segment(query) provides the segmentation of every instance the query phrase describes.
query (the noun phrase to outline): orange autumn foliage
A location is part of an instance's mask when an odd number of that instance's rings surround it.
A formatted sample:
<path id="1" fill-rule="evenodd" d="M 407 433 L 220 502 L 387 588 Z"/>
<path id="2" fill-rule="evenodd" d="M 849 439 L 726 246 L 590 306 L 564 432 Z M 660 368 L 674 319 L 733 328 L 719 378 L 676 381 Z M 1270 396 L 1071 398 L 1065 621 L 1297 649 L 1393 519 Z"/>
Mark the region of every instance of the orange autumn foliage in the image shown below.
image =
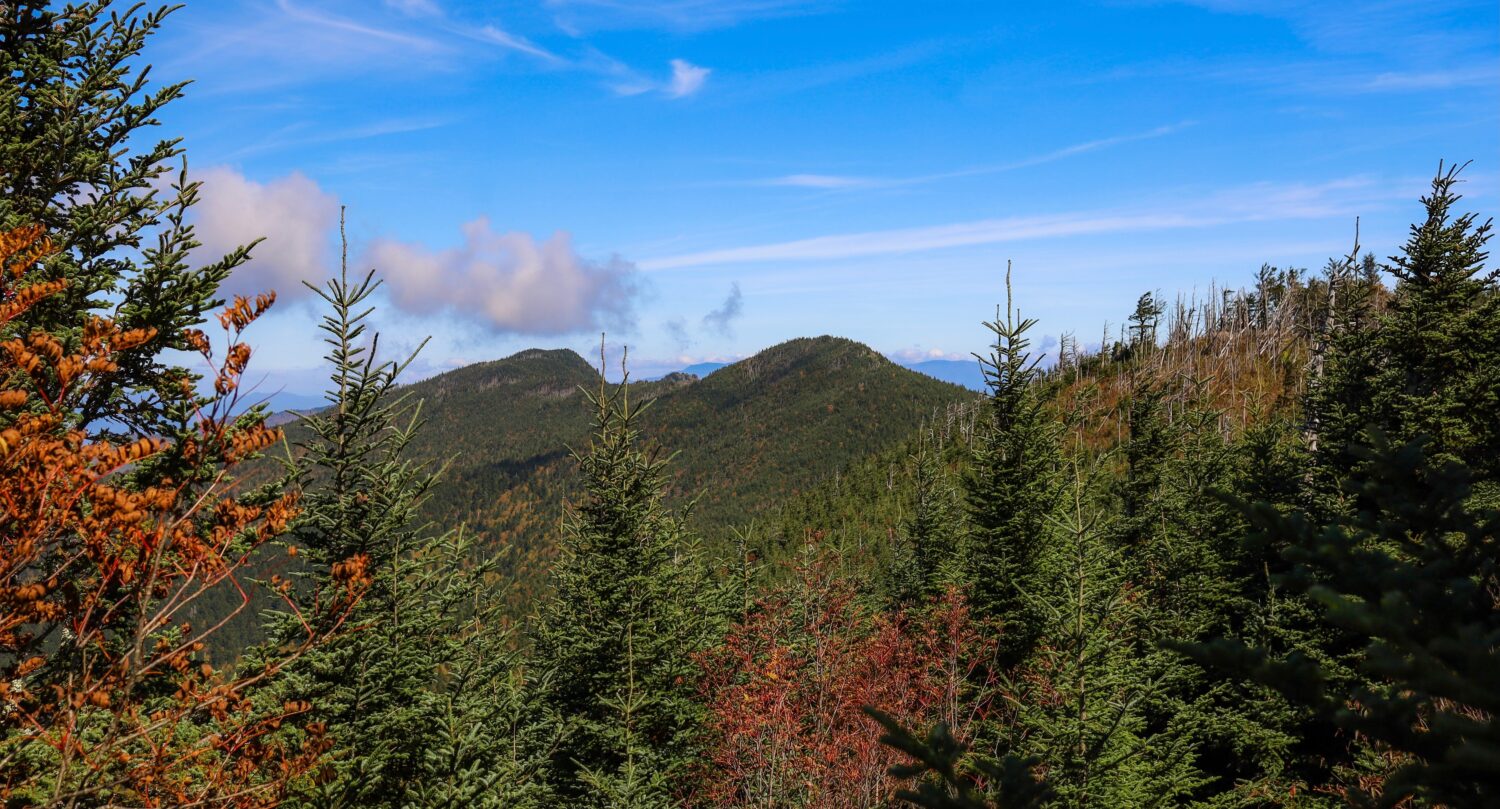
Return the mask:
<path id="1" fill-rule="evenodd" d="M 148 330 L 122 330 L 106 318 L 93 318 L 69 345 L 42 330 L 18 336 L 6 328 L 24 311 L 65 287 L 65 280 L 21 285 L 21 276 L 50 249 L 39 227 L 0 232 L 0 335 L 9 335 L 0 344 L 0 804 L 34 806 L 268 806 L 276 804 L 291 782 L 314 767 L 327 745 L 320 728 L 302 720 L 307 704 L 258 705 L 253 689 L 339 628 L 369 582 L 363 559 L 346 560 L 336 570 L 335 582 L 302 617 L 306 636 L 255 664 L 227 673 L 204 660 L 205 642 L 229 616 L 199 629 L 188 621 L 196 602 L 213 588 L 234 587 L 245 609 L 251 600 L 240 580 L 249 555 L 285 529 L 298 510 L 295 492 L 256 499 L 228 492 L 230 470 L 280 437 L 256 420 L 234 419 L 235 395 L 251 351 L 237 338 L 273 302 L 273 296 L 237 300 L 219 317 L 232 344 L 217 364 L 208 338 L 194 329 L 187 339 L 212 370 L 215 394 L 181 436 L 118 441 L 92 437 L 69 421 L 74 404 L 118 371 L 117 358 L 154 337 Z M 278 741 L 281 726 L 300 722 L 306 732 L 296 744 Z"/>

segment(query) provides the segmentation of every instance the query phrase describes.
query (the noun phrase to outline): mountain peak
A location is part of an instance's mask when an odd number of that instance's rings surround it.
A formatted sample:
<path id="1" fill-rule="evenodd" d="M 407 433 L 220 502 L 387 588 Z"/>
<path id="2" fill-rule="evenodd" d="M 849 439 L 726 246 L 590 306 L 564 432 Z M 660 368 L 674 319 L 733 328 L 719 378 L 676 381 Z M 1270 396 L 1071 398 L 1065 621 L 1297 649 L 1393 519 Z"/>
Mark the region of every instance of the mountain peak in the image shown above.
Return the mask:
<path id="1" fill-rule="evenodd" d="M 591 384 L 598 379 L 597 371 L 577 353 L 569 349 L 549 349 L 531 348 L 500 359 L 467 365 L 414 384 L 420 395 L 437 397 L 504 387 L 516 393 L 538 393 L 544 395 L 568 395 L 582 385 Z"/>
<path id="2" fill-rule="evenodd" d="M 792 339 L 765 349 L 754 355 L 728 366 L 709 379 L 721 385 L 741 384 L 752 379 L 761 384 L 773 384 L 777 380 L 787 377 L 799 378 L 811 375 L 837 374 L 845 371 L 868 372 L 896 366 L 883 356 L 866 345 L 850 339 L 824 335 L 817 337 Z"/>

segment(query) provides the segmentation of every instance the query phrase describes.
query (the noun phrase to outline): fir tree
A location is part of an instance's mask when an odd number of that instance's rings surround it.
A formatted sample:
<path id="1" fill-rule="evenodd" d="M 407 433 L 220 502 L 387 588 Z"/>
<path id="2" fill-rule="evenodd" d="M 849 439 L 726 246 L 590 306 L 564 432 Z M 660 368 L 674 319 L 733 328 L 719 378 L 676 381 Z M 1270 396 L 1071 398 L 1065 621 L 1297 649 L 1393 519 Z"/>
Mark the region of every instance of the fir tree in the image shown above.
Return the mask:
<path id="1" fill-rule="evenodd" d="M 1494 415 L 1500 412 L 1500 287 L 1495 283 L 1500 271 L 1484 271 L 1485 247 L 1491 234 L 1491 222 L 1476 223 L 1475 213 L 1454 216 L 1452 209 L 1462 198 L 1455 191 L 1462 167 L 1452 167 L 1434 179 L 1432 193 L 1422 200 L 1428 216 L 1414 227 L 1401 255 L 1393 257 L 1389 270 L 1398 280 L 1387 318 L 1383 321 L 1378 349 L 1383 361 L 1372 387 L 1376 398 L 1372 404 L 1378 425 L 1395 440 L 1407 441 L 1419 435 L 1430 437 L 1435 458 L 1460 460 L 1482 480 L 1500 480 L 1500 425 Z"/>
<path id="2" fill-rule="evenodd" d="M 1129 346 L 1133 354 L 1147 353 L 1156 347 L 1158 325 L 1165 308 L 1150 291 L 1139 296 L 1135 309 L 1128 319 L 1129 325 L 1127 329 Z"/>
<path id="3" fill-rule="evenodd" d="M 903 527 L 903 554 L 894 572 L 898 600 L 904 603 L 924 602 L 938 595 L 951 583 L 957 580 L 962 522 L 958 495 L 942 457 L 942 450 L 931 431 L 924 430 L 918 437 L 918 448 L 909 459 L 912 493 L 911 512 Z"/>
<path id="4" fill-rule="evenodd" d="M 1173 805 L 1197 786 L 1184 737 L 1149 725 L 1145 709 L 1162 686 L 1159 667 L 1141 653 L 1148 594 L 1129 580 L 1121 549 L 1112 544 L 1102 489 L 1108 456 L 1089 453 L 1080 446 L 1067 460 L 1068 479 L 1061 506 L 1050 525 L 1054 533 L 1044 562 L 1048 584 L 1036 596 L 1046 623 L 1033 656 L 1017 668 L 1011 678 L 1015 713 L 1012 732 L 1020 751 L 1043 762 L 1047 783 L 1063 807 Z"/>
<path id="5" fill-rule="evenodd" d="M 151 329 L 152 338 L 117 357 L 118 375 L 91 392 L 70 417 L 76 425 L 138 436 L 185 435 L 199 401 L 191 386 L 197 376 L 171 362 L 172 351 L 193 351 L 185 333 L 218 305 L 217 286 L 250 255 L 247 246 L 202 267 L 188 264 L 189 254 L 198 245 L 185 217 L 198 198 L 199 184 L 189 181 L 184 162 L 171 187 L 162 188 L 164 178 L 183 155 L 178 138 L 144 142 L 162 109 L 181 96 L 186 83 L 149 84 L 150 68 L 135 64 L 147 40 L 162 27 L 175 6 L 144 12 L 142 3 L 120 10 L 117 3 L 100 0 L 62 7 L 46 0 L 23 0 L 0 7 L 0 70 L 5 76 L 0 123 L 0 229 L 39 224 L 53 237 L 56 251 L 27 274 L 26 282 L 66 279 L 67 287 L 5 327 L 5 335 L 44 331 L 61 341 L 66 352 L 78 351 L 86 325 L 93 316 L 107 316 L 124 330 Z"/>
<path id="6" fill-rule="evenodd" d="M 575 805 L 663 806 L 670 802 L 669 785 L 680 788 L 699 741 L 702 711 L 695 694 L 696 652 L 708 647 L 722 611 L 706 580 L 694 540 L 684 526 L 685 514 L 669 511 L 662 501 L 668 459 L 643 447 L 636 423 L 644 407 L 630 401 L 628 378 L 612 392 L 603 380 L 602 367 L 600 389 L 588 394 L 597 418 L 590 447 L 575 453 L 583 478 L 583 496 L 566 517 L 560 558 L 552 574 L 556 595 L 541 609 L 534 635 L 535 658 L 552 677 L 544 693 L 545 705 L 566 721 L 567 736 L 552 754 L 551 774 L 560 795 Z"/>
<path id="7" fill-rule="evenodd" d="M 1225 416 L 1207 393 L 1210 380 L 1190 376 L 1170 396 L 1152 369 L 1142 368 L 1137 357 L 1127 419 L 1128 435 L 1122 450 L 1127 462 L 1117 483 L 1119 519 L 1115 532 L 1120 568 L 1135 592 L 1134 623 L 1128 633 L 1133 648 L 1126 666 L 1142 684 L 1137 733 L 1152 740 L 1152 748 L 1174 751 L 1179 758 L 1160 772 L 1179 789 L 1178 799 L 1212 800 L 1233 789 L 1238 775 L 1225 778 L 1212 752 L 1245 747 L 1250 734 L 1237 697 L 1227 697 L 1198 668 L 1160 645 L 1163 640 L 1206 639 L 1230 631 L 1244 606 L 1243 581 L 1234 575 L 1232 535 L 1223 529 L 1234 522 L 1231 512 L 1212 493 L 1232 481 L 1237 459 L 1221 428 Z"/>
<path id="8" fill-rule="evenodd" d="M 428 649 L 418 666 L 407 690 L 421 724 L 408 742 L 420 755 L 404 784 L 402 806 L 429 809 L 543 809 L 556 803 L 546 779 L 549 752 L 558 744 L 561 720 L 547 713 L 538 696 L 546 684 L 546 672 L 533 672 L 515 647 L 515 635 L 507 626 L 508 608 L 497 580 L 503 555 L 477 545 L 471 533 L 446 534 L 427 544 L 394 572 L 405 597 L 397 609 L 412 616 L 390 630 L 410 634 L 410 645 Z M 394 796 L 378 796 L 395 806 Z"/>
<path id="9" fill-rule="evenodd" d="M 368 333 L 369 300 L 379 286 L 373 272 L 351 280 L 345 262 L 339 276 L 315 291 L 330 308 L 322 323 L 331 371 L 330 407 L 302 419 L 303 438 L 288 461 L 290 480 L 302 488 L 303 512 L 291 533 L 307 566 L 302 576 L 316 582 L 330 574 L 330 561 L 358 552 L 370 560 L 374 583 L 353 619 L 359 628 L 301 660 L 277 686 L 277 693 L 311 699 L 335 743 L 329 769 L 300 799 L 307 806 L 536 806 L 545 805 L 546 792 L 541 785 L 547 724 L 501 627 L 502 593 L 497 587 L 495 556 L 482 560 L 473 540 L 461 530 L 433 534 L 421 519 L 420 508 L 440 472 L 409 458 L 409 448 L 422 426 L 420 407 L 395 387 L 409 361 L 395 362 L 379 358 L 379 338 Z"/>
<path id="10" fill-rule="evenodd" d="M 1500 410 L 1500 271 L 1484 271 L 1491 221 L 1479 222 L 1473 213 L 1454 215 L 1462 165 L 1440 170 L 1423 202 L 1427 217 L 1413 226 L 1407 244 L 1386 268 L 1398 281 L 1385 312 L 1366 329 L 1348 331 L 1329 357 L 1327 379 L 1310 403 L 1324 429 L 1318 450 L 1325 480 L 1335 484 L 1356 464 L 1349 449 L 1359 444 L 1362 431 L 1373 426 L 1400 443 L 1426 435 L 1436 456 L 1462 461 L 1482 481 L 1500 479 L 1500 427 L 1493 415 Z"/>
<path id="11" fill-rule="evenodd" d="M 1008 755 L 997 762 L 982 758 L 974 759 L 944 724 L 938 723 L 923 737 L 917 736 L 892 717 L 868 706 L 865 711 L 885 729 L 881 742 L 911 757 L 913 763 L 891 767 L 891 774 L 896 777 L 921 779 L 916 789 L 898 791 L 896 797 L 924 809 L 1038 809 L 1052 805 L 1055 794 L 1034 775 L 1039 761 Z"/>
<path id="12" fill-rule="evenodd" d="M 1191 733 L 1196 763 L 1207 779 L 1195 796 L 1205 805 L 1240 805 L 1247 801 L 1300 807 L 1329 805 L 1334 799 L 1309 790 L 1308 785 L 1327 778 L 1327 763 L 1343 756 L 1341 748 L 1309 747 L 1300 742 L 1316 717 L 1259 683 L 1210 676 L 1172 651 L 1175 644 L 1234 637 L 1287 655 L 1295 650 L 1322 656 L 1331 639 L 1319 624 L 1305 600 L 1283 590 L 1273 578 L 1285 569 L 1276 547 L 1240 543 L 1248 528 L 1242 516 L 1216 495 L 1229 490 L 1287 511 L 1299 504 L 1306 459 L 1292 414 L 1271 414 L 1252 425 L 1227 448 L 1219 441 L 1217 456 L 1231 466 L 1205 478 L 1186 524 L 1201 555 L 1196 575 L 1184 575 L 1175 590 L 1187 612 L 1154 616 L 1151 653 L 1164 673 L 1167 699 L 1152 702 L 1151 711 L 1174 718 Z M 1204 424 L 1190 422 L 1188 437 L 1201 448 L 1186 454 L 1183 461 L 1215 456 L 1214 447 L 1202 448 Z"/>
<path id="13" fill-rule="evenodd" d="M 1119 531 L 1121 545 L 1142 556 L 1148 553 L 1152 535 L 1159 530 L 1165 518 L 1161 508 L 1165 505 L 1164 481 L 1179 433 L 1170 429 L 1163 411 L 1166 391 L 1148 372 L 1132 369 L 1136 380 L 1132 385 L 1126 416 L 1127 439 L 1124 448 L 1125 470 L 1119 486 L 1122 512 Z"/>
<path id="14" fill-rule="evenodd" d="M 1010 304 L 1008 271 L 1006 317 L 984 324 L 995 336 L 992 354 L 981 360 L 989 387 L 988 411 L 965 484 L 970 524 L 964 555 L 964 568 L 975 616 L 980 620 L 1001 622 L 1004 632 L 997 662 L 1004 668 L 1025 658 L 1034 642 L 1043 618 L 1035 611 L 1034 593 L 1040 584 L 1037 564 L 1053 502 L 1055 469 L 1057 461 L 1056 429 L 1046 412 L 1039 386 L 1038 361 L 1030 354 L 1027 333 L 1037 322 L 1033 319 L 1018 319 Z"/>
<path id="15" fill-rule="evenodd" d="M 1333 785 L 1356 802 L 1392 807 L 1413 800 L 1419 805 L 1475 807 L 1492 805 L 1500 793 L 1500 725 L 1494 720 L 1500 703 L 1494 672 L 1500 661 L 1500 614 L 1494 594 L 1500 592 L 1499 513 L 1472 506 L 1472 476 L 1461 464 L 1429 458 L 1421 441 L 1395 446 L 1377 434 L 1373 448 L 1352 451 L 1362 463 L 1345 484 L 1361 509 L 1323 524 L 1303 513 L 1285 514 L 1270 505 L 1236 501 L 1255 527 L 1260 541 L 1281 540 L 1289 570 L 1277 579 L 1288 591 L 1308 596 L 1326 623 L 1361 640 L 1360 679 L 1350 679 L 1314 656 L 1295 653 L 1281 657 L 1264 648 L 1228 640 L 1184 649 L 1207 665 L 1264 683 L 1314 714 L 1335 733 L 1370 745 L 1365 767 Z"/>

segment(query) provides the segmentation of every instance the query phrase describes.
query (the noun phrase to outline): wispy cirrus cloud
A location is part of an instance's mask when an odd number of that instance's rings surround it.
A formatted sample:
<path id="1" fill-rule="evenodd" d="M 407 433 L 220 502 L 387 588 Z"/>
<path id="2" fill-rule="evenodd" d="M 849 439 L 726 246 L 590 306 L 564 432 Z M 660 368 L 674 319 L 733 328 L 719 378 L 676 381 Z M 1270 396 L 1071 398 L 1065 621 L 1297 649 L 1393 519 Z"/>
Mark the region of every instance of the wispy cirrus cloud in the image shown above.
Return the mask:
<path id="1" fill-rule="evenodd" d="M 736 96 L 742 98 L 775 97 L 788 95 L 902 70 L 951 52 L 964 44 L 950 39 L 930 39 L 891 49 L 885 49 L 866 57 L 810 64 L 757 73 L 753 81 L 735 89 Z"/>
<path id="2" fill-rule="evenodd" d="M 384 0 L 385 5 L 399 12 L 412 16 L 439 16 L 443 15 L 443 9 L 437 4 L 436 0 Z"/>
<path id="3" fill-rule="evenodd" d="M 517 52 L 557 65 L 568 65 L 570 61 L 523 37 L 504 30 L 493 24 L 488 24 L 476 27 L 456 27 L 449 29 L 460 35 L 479 41 L 500 46 L 505 49 Z"/>
<path id="4" fill-rule="evenodd" d="M 754 185 L 831 190 L 874 187 L 885 184 L 891 184 L 891 180 L 887 179 L 857 176 L 817 174 L 790 174 L 762 180 L 752 181 L 748 184 Z"/>
<path id="5" fill-rule="evenodd" d="M 668 64 L 670 71 L 665 79 L 658 80 L 586 43 L 575 56 L 567 56 L 520 35 L 491 24 L 478 26 L 448 25 L 447 30 L 459 36 L 489 44 L 536 59 L 547 67 L 599 76 L 605 79 L 605 83 L 616 95 L 629 96 L 658 92 L 673 100 L 693 96 L 702 89 L 712 71 L 679 58 L 671 59 Z"/>
<path id="6" fill-rule="evenodd" d="M 793 174 L 746 182 L 746 185 L 834 190 L 912 186 L 947 180 L 1001 173 L 1053 162 L 1123 144 L 1160 138 L 1179 132 L 1194 125 L 1190 120 L 1144 131 L 1088 141 L 1068 146 L 1043 154 L 1016 161 L 971 167 L 950 171 L 903 177 L 879 177 L 815 174 Z"/>
<path id="7" fill-rule="evenodd" d="M 157 66 L 169 75 L 193 75 L 202 81 L 198 95 L 231 96 L 275 90 L 353 74 L 427 74 L 447 70 L 460 51 L 450 36 L 433 26 L 433 21 L 414 17 L 392 6 L 367 3 L 354 9 L 343 5 L 313 4 L 301 0 L 278 0 L 248 5 L 229 3 L 195 6 L 193 15 L 184 17 L 169 57 Z"/>
<path id="8" fill-rule="evenodd" d="M 658 271 L 745 263 L 844 259 L 912 253 L 950 248 L 1052 238 L 1207 227 L 1244 222 L 1325 218 L 1354 215 L 1370 204 L 1409 196 L 1410 188 L 1383 187 L 1357 176 L 1316 185 L 1260 183 L 1204 196 L 1178 206 L 1148 210 L 1100 210 L 1047 215 L 994 218 L 948 224 L 848 233 L 713 250 L 643 260 L 638 265 L 644 270 Z"/>
<path id="9" fill-rule="evenodd" d="M 1464 87 L 1485 86 L 1491 87 L 1500 85 L 1500 62 L 1492 64 L 1449 70 L 1398 72 L 1384 72 L 1376 75 L 1363 82 L 1359 89 L 1368 92 L 1440 90 Z"/>
<path id="10" fill-rule="evenodd" d="M 544 5 L 554 13 L 557 24 L 566 30 L 578 33 L 594 30 L 621 29 L 661 29 L 679 32 L 697 32 L 734 26 L 753 20 L 821 13 L 834 8 L 839 4 L 830 0 L 547 0 Z"/>
<path id="11" fill-rule="evenodd" d="M 1304 2 L 1300 0 L 1174 0 L 1179 3 L 1225 14 L 1260 17 L 1282 22 L 1291 33 L 1309 46 L 1307 54 L 1289 59 L 1278 53 L 1273 59 L 1240 57 L 1179 60 L 1114 69 L 1111 76 L 1128 78 L 1165 77 L 1202 79 L 1263 87 L 1277 91 L 1322 96 L 1430 91 L 1472 87 L 1495 87 L 1500 81 L 1500 62 L 1496 62 L 1494 32 L 1500 23 L 1500 7 L 1489 0 L 1350 0 L 1338 3 Z"/>
<path id="12" fill-rule="evenodd" d="M 1487 0 L 1349 0 L 1337 3 L 1306 2 L 1302 0 L 1178 0 L 1186 4 L 1224 13 L 1253 15 L 1284 20 L 1301 38 L 1318 48 L 1331 52 L 1364 53 L 1387 51 L 1437 53 L 1493 41 L 1493 27 L 1486 31 L 1480 26 L 1453 25 L 1454 21 L 1478 11 L 1490 13 L 1492 22 L 1496 22 L 1495 5 Z"/>
<path id="13" fill-rule="evenodd" d="M 577 74 L 621 95 L 651 92 L 674 100 L 699 93 L 712 71 L 683 59 L 671 59 L 664 71 L 642 70 L 606 54 L 593 45 L 531 20 L 526 34 L 486 12 L 450 10 L 436 0 L 384 0 L 378 4 L 353 0 L 273 0 L 242 7 L 225 3 L 198 19 L 168 72 L 221 71 L 226 75 L 210 84 L 210 92 L 227 93 L 266 90 L 356 73 L 387 72 L 408 75 L 455 72 L 513 57 L 519 67 Z"/>
<path id="14" fill-rule="evenodd" d="M 426 37 L 373 25 L 348 17 L 309 8 L 289 0 L 277 0 L 277 8 L 291 20 L 311 26 L 329 29 L 358 37 L 421 50 L 441 49 L 440 43 Z"/>
<path id="15" fill-rule="evenodd" d="M 252 155 L 261 154 L 291 148 L 303 148 L 316 145 L 356 141 L 431 130 L 448 125 L 453 119 L 434 117 L 418 117 L 381 120 L 355 126 L 337 129 L 321 130 L 304 123 L 289 125 L 227 155 L 225 159 L 236 160 Z"/>
<path id="16" fill-rule="evenodd" d="M 1182 77 L 1188 76 L 1227 83 L 1257 86 L 1280 92 L 1312 96 L 1366 95 L 1417 92 L 1474 87 L 1494 87 L 1500 80 L 1500 63 L 1490 60 L 1477 64 L 1438 68 L 1429 66 L 1395 71 L 1385 64 L 1378 67 L 1346 60 L 1332 59 L 1323 61 L 1299 61 L 1274 63 L 1183 64 L 1152 69 L 1134 75 L 1140 77 L 1155 74 Z"/>

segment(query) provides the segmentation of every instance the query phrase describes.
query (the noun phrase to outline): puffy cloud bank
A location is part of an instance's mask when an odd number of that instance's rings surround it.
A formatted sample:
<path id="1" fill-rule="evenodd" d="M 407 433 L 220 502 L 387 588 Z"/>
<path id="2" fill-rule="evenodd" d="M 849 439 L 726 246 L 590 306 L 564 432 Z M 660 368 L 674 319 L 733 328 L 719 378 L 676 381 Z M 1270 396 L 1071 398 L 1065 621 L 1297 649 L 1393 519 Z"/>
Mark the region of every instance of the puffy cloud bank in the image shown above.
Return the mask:
<path id="1" fill-rule="evenodd" d="M 197 177 L 202 183 L 199 203 L 193 207 L 192 220 L 201 246 L 194 254 L 199 261 L 213 261 L 239 247 L 264 237 L 254 249 L 250 261 L 236 269 L 221 287 L 221 293 L 251 295 L 273 290 L 284 300 L 310 294 L 301 281 L 317 284 L 325 277 L 332 253 L 334 229 L 338 221 L 339 201 L 299 172 L 262 184 L 250 180 L 230 168 L 211 168 Z"/>
<path id="2" fill-rule="evenodd" d="M 486 217 L 464 224 L 462 246 L 443 250 L 383 237 L 370 243 L 361 264 L 374 267 L 385 282 L 395 308 L 417 315 L 457 315 L 471 319 L 496 332 L 536 335 L 557 335 L 592 330 L 627 331 L 633 328 L 635 304 L 644 285 L 634 265 L 616 255 L 599 262 L 579 256 L 568 233 L 560 231 L 541 242 L 526 233 L 495 231 Z M 194 258 L 205 263 L 264 236 L 247 263 L 236 269 L 221 287 L 223 295 L 252 295 L 274 289 L 284 301 L 311 294 L 301 282 L 321 283 L 335 265 L 339 200 L 299 172 L 261 184 L 225 167 L 203 172 L 200 199 L 191 216 L 202 245 Z"/>
<path id="3" fill-rule="evenodd" d="M 538 335 L 557 335 L 595 329 L 627 330 L 633 327 L 635 302 L 642 287 L 635 265 L 615 255 L 604 261 L 586 260 L 575 251 L 569 233 L 559 231 L 540 243 L 528 233 L 494 231 L 488 219 L 483 217 L 463 225 L 464 242 L 460 247 L 444 250 L 388 239 L 378 239 L 369 245 L 364 262 L 385 279 L 393 302 L 399 309 L 418 314 L 450 313 L 474 319 L 494 331 Z"/>

